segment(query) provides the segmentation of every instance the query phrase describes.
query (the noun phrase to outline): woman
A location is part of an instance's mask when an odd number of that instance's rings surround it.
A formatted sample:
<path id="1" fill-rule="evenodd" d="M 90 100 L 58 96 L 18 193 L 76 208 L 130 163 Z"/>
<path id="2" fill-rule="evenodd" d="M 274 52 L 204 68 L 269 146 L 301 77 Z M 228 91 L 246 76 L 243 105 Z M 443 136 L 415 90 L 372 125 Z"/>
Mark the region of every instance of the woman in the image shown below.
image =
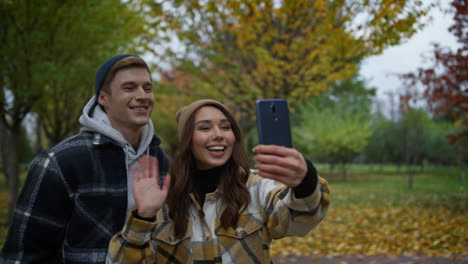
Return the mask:
<path id="1" fill-rule="evenodd" d="M 289 236 L 304 236 L 322 220 L 326 213 L 329 202 L 329 192 L 327 182 L 318 176 L 315 169 L 310 161 L 306 161 L 300 153 L 294 149 L 277 146 L 260 145 L 254 148 L 257 173 L 251 175 L 248 163 L 248 159 L 243 146 L 241 131 L 238 123 L 224 105 L 216 101 L 204 99 L 194 102 L 178 111 L 177 115 L 179 146 L 171 171 L 171 177 L 166 176 L 161 188 L 157 181 L 158 172 L 156 160 L 146 157 L 139 161 L 139 172 L 132 172 L 134 193 L 137 209 L 131 213 L 125 226 L 110 242 L 106 263 L 271 263 L 269 248 L 271 240 Z"/>

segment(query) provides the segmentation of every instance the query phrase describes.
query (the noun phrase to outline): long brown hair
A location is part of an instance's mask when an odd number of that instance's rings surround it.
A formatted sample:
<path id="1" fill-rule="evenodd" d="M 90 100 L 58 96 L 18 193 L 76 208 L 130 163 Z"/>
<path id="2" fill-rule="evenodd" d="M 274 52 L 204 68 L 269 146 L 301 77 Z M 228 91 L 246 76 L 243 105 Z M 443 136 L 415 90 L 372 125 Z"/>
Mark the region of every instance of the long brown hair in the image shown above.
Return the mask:
<path id="1" fill-rule="evenodd" d="M 189 194 L 194 191 L 194 186 L 195 180 L 192 173 L 196 170 L 195 160 L 191 149 L 194 126 L 194 117 L 196 112 L 201 108 L 205 106 L 213 106 L 220 110 L 226 117 L 229 121 L 236 139 L 234 145 L 232 154 L 228 161 L 224 164 L 221 172 L 219 186 L 220 194 L 225 206 L 220 219 L 221 225 L 225 228 L 231 227 L 235 228 L 237 224 L 240 212 L 246 208 L 250 202 L 250 195 L 246 185 L 250 170 L 247 155 L 245 152 L 242 133 L 238 123 L 230 112 L 223 108 L 215 104 L 207 104 L 202 106 L 192 113 L 187 121 L 174 159 L 170 170 L 171 180 L 171 186 L 168 194 L 167 203 L 169 210 L 169 216 L 174 223 L 175 236 L 180 239 L 187 231 L 189 212 L 191 201 Z"/>

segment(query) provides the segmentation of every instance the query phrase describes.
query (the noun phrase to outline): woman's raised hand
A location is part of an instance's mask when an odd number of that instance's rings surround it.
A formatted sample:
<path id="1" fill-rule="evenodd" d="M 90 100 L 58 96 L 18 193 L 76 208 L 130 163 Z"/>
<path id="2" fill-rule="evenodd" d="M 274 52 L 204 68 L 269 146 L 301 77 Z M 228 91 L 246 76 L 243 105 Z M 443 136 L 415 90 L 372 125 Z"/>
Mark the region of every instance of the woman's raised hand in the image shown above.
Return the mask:
<path id="1" fill-rule="evenodd" d="M 142 217 L 149 218 L 156 216 L 157 211 L 162 207 L 166 199 L 170 184 L 170 175 L 165 175 L 162 188 L 159 184 L 159 166 L 158 161 L 156 158 L 148 156 L 144 156 L 138 160 L 138 169 L 134 168 L 131 169 L 134 196 L 138 211 L 138 215 Z"/>

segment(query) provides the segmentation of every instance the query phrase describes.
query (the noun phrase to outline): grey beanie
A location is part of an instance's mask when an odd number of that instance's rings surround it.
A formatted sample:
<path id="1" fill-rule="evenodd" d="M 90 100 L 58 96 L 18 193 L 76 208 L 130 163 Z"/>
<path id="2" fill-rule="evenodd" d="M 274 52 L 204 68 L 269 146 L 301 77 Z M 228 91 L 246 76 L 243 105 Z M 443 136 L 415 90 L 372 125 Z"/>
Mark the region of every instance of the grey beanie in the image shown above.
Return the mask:
<path id="1" fill-rule="evenodd" d="M 113 65 L 122 59 L 129 56 L 140 57 L 135 55 L 129 54 L 121 54 L 113 57 L 109 59 L 104 63 L 101 65 L 96 74 L 95 81 L 95 89 L 96 101 L 98 97 L 104 83 L 106 77 Z"/>
<path id="2" fill-rule="evenodd" d="M 217 101 L 209 99 L 203 99 L 194 102 L 180 109 L 176 114 L 176 120 L 178 124 L 178 140 L 180 141 L 182 137 L 183 131 L 189 118 L 193 112 L 197 111 L 200 108 L 207 105 L 215 105 L 220 107 L 226 111 L 229 112 L 229 110 L 221 103 Z"/>

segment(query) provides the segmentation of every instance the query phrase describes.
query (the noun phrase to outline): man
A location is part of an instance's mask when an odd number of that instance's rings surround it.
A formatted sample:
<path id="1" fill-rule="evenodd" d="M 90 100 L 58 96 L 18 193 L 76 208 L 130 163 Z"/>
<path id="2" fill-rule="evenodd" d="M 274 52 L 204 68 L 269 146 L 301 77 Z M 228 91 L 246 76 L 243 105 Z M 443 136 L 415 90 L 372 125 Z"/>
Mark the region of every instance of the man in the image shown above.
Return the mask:
<path id="1" fill-rule="evenodd" d="M 128 54 L 122 54 L 109 59 L 97 71 L 95 82 L 95 95 L 85 107 L 79 121 L 83 126 L 79 134 L 67 139 L 36 157 L 29 167 L 27 178 L 15 208 L 12 221 L 2 253 L 3 263 L 104 263 L 110 238 L 123 227 L 127 213 L 136 208 L 133 195 L 129 170 L 138 169 L 137 160 L 144 155 L 156 157 L 159 162 L 159 175 L 164 176 L 168 169 L 168 159 L 160 146 L 160 139 L 154 135 L 150 115 L 153 109 L 154 99 L 151 75 L 147 64 L 140 57 Z"/>

